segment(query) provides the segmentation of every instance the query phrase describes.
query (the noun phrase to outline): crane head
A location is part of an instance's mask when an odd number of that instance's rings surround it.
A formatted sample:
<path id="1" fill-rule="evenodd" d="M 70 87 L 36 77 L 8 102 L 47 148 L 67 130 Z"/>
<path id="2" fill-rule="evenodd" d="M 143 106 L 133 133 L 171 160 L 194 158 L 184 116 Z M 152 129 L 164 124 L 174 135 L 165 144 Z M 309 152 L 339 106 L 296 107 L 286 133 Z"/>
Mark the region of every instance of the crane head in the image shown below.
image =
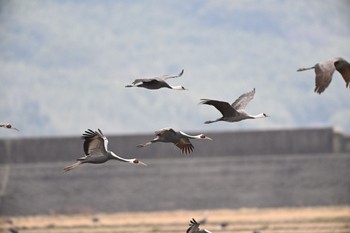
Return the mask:
<path id="1" fill-rule="evenodd" d="M 138 165 L 142 165 L 147 166 L 147 164 L 146 164 L 141 161 L 137 159 L 133 159 L 132 162 L 134 164 Z"/>
<path id="2" fill-rule="evenodd" d="M 212 140 L 214 140 L 204 134 L 200 134 L 199 136 L 201 140 L 202 139 Z"/>
<path id="3" fill-rule="evenodd" d="M 18 131 L 20 131 L 18 129 L 13 126 L 9 123 L 7 123 L 3 125 L 0 126 L 8 129 L 12 129 Z"/>

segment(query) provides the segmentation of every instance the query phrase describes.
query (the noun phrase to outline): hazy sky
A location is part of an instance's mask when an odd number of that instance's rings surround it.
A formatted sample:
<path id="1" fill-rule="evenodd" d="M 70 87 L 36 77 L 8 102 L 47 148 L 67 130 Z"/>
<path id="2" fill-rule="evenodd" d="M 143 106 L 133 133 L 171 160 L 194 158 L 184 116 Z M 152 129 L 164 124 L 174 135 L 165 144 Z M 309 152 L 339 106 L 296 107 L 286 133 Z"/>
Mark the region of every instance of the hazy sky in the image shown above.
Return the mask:
<path id="1" fill-rule="evenodd" d="M 252 129 L 269 129 L 334 126 L 344 131 L 350 131 L 350 90 L 345 88 L 345 83 L 339 74 L 335 73 L 333 81 L 328 89 L 320 95 L 314 93 L 314 71 L 296 72 L 297 68 L 312 66 L 319 61 L 340 55 L 350 61 L 350 4 L 348 0 L 310 1 L 252 1 L 202 1 L 93 1 L 10 1 L 2 0 L 0 7 L 0 122 L 10 122 L 21 129 L 20 133 L 1 129 L 0 137 L 79 135 L 87 128 L 100 128 L 108 134 L 150 133 L 159 128 L 168 127 L 185 131 L 209 131 Z M 264 112 L 271 118 L 230 123 L 222 122 L 206 125 L 202 122 L 220 117 L 220 113 L 214 107 L 198 104 L 201 98 L 210 98 L 232 102 L 243 93 L 256 87 L 256 96 L 246 109 L 253 114 Z M 184 76 L 168 81 L 172 85 L 184 85 L 189 91 L 162 90 L 152 91 L 139 88 L 124 88 L 136 78 L 178 73 L 185 68 Z"/>

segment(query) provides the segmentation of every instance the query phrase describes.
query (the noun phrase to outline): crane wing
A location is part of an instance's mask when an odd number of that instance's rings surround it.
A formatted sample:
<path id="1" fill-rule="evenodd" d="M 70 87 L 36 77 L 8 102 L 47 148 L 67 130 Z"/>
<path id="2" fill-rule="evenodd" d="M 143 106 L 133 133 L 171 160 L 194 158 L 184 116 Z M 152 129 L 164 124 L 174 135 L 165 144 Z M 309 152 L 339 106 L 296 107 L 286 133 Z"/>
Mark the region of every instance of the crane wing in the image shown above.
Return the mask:
<path id="1" fill-rule="evenodd" d="M 133 83 L 131 84 L 136 85 L 140 83 L 155 83 L 160 82 L 156 79 L 152 78 L 145 78 L 143 79 L 135 79 Z"/>
<path id="2" fill-rule="evenodd" d="M 234 101 L 231 106 L 236 110 L 241 110 L 245 109 L 248 103 L 253 99 L 255 92 L 255 87 L 252 91 L 245 93 L 238 97 L 236 101 L 235 99 L 235 103 Z"/>
<path id="3" fill-rule="evenodd" d="M 89 129 L 85 131 L 81 138 L 85 140 L 83 146 L 84 151 L 86 155 L 93 156 L 98 156 L 103 155 L 107 152 L 108 140 L 103 134 L 99 128 L 98 131 L 93 131 Z"/>
<path id="4" fill-rule="evenodd" d="M 193 151 L 194 147 L 188 138 L 183 137 L 181 138 L 176 142 L 174 142 L 174 143 L 177 147 L 181 149 L 182 153 L 189 154 Z"/>
<path id="5" fill-rule="evenodd" d="M 205 104 L 214 106 L 217 110 L 219 110 L 224 117 L 230 117 L 235 116 L 239 114 L 229 103 L 222 101 L 206 99 L 201 99 L 201 104 Z"/>
<path id="6" fill-rule="evenodd" d="M 190 222 L 189 226 L 191 226 L 187 229 L 186 233 L 196 233 L 199 229 L 199 225 L 193 217 L 192 220 Z"/>
<path id="7" fill-rule="evenodd" d="M 325 63 L 319 63 L 315 65 L 315 75 L 316 73 L 315 82 L 315 87 L 314 92 L 316 92 L 320 94 L 328 87 L 332 80 L 332 76 L 335 70 L 335 68 L 333 64 Z"/>
<path id="8" fill-rule="evenodd" d="M 175 75 L 164 75 L 158 78 L 165 80 L 165 79 L 176 78 L 182 76 L 184 72 L 184 69 L 182 69 L 180 73 Z"/>
<path id="9" fill-rule="evenodd" d="M 349 64 L 346 60 L 342 59 L 343 60 L 336 61 L 334 64 L 337 71 L 341 74 L 343 78 L 346 83 L 346 87 L 350 87 L 350 62 Z"/>
<path id="10" fill-rule="evenodd" d="M 155 131 L 155 135 L 161 137 L 172 137 L 176 135 L 176 132 L 171 128 L 165 128 Z"/>

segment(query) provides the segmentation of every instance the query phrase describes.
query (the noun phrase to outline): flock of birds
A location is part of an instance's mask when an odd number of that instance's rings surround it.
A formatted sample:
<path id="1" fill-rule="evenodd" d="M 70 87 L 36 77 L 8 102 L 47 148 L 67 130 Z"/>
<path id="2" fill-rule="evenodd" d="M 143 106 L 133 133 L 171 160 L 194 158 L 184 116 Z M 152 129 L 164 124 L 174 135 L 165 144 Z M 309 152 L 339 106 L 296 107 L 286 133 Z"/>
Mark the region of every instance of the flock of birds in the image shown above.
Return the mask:
<path id="1" fill-rule="evenodd" d="M 99 128 L 96 132 L 88 128 L 82 136 L 84 141 L 83 145 L 84 155 L 78 159 L 74 164 L 64 167 L 63 170 L 67 172 L 85 163 L 99 164 L 104 163 L 109 160 L 117 160 L 137 165 L 147 165 L 138 159 L 127 159 L 119 156 L 108 149 L 108 139 Z M 209 120 L 203 123 L 208 124 L 220 121 L 235 122 L 248 119 L 255 119 L 269 117 L 264 113 L 254 115 L 248 114 L 245 110 L 248 103 L 253 99 L 255 92 L 255 87 L 253 90 L 243 94 L 236 99 L 232 104 L 224 101 L 208 99 L 201 99 L 201 104 L 211 105 L 217 109 L 223 115 L 215 120 Z M 332 79 L 333 73 L 337 70 L 342 76 L 348 89 L 350 86 L 350 64 L 344 58 L 338 57 L 318 63 L 310 68 L 301 68 L 296 71 L 302 71 L 314 69 L 316 75 L 315 80 L 315 87 L 314 92 L 321 94 L 329 85 Z M 176 131 L 171 128 L 166 128 L 155 131 L 156 137 L 147 143 L 136 145 L 141 148 L 157 142 L 172 143 L 180 149 L 183 153 L 188 154 L 192 152 L 194 147 L 189 139 L 202 139 L 213 140 L 204 134 L 194 135 L 190 135 L 180 131 Z M 171 86 L 165 80 L 181 77 L 184 73 L 183 69 L 178 75 L 164 75 L 159 77 L 136 79 L 131 84 L 124 87 L 140 87 L 152 90 L 163 88 L 167 88 L 177 90 L 188 90 L 182 86 Z M 207 230 L 199 228 L 199 223 L 193 218 L 186 233 L 193 233 L 210 232 Z M 0 124 L 0 127 L 19 131 L 18 129 L 8 123 L 6 124 Z"/>
<path id="2" fill-rule="evenodd" d="M 77 159 L 77 162 L 71 165 L 64 167 L 63 171 L 67 172 L 85 163 L 95 163 L 93 164 L 103 163 L 109 160 L 117 160 L 138 165 L 147 165 L 138 159 L 128 159 L 118 156 L 113 152 L 108 150 L 108 140 L 101 130 L 93 131 L 89 129 L 81 136 L 84 141 L 83 147 L 85 153 L 83 157 Z M 205 99 L 201 99 L 200 103 L 214 106 L 223 116 L 215 120 L 204 122 L 207 124 L 219 121 L 235 122 L 248 119 L 254 119 L 267 117 L 266 113 L 262 113 L 255 115 L 248 114 L 244 109 L 253 98 L 255 93 L 255 87 L 252 91 L 245 93 L 240 96 L 231 104 L 227 102 L 217 100 Z M 145 147 L 157 142 L 172 143 L 176 146 L 185 154 L 189 154 L 193 151 L 194 147 L 190 140 L 191 139 L 200 139 L 213 140 L 204 134 L 190 135 L 181 131 L 176 131 L 171 128 L 164 128 L 159 130 L 155 131 L 156 138 L 143 144 L 136 145 L 140 148 Z M 137 79 L 130 85 L 125 86 L 128 87 L 141 87 L 153 90 L 163 88 L 168 88 L 178 90 L 188 90 L 182 86 L 171 86 L 165 82 L 166 79 L 181 77 L 185 71 L 183 69 L 178 75 L 164 75 L 160 77 Z"/>
<path id="3" fill-rule="evenodd" d="M 117 160 L 138 165 L 147 165 L 138 159 L 129 159 L 123 158 L 108 150 L 108 140 L 101 130 L 95 131 L 89 129 L 81 136 L 84 141 L 83 147 L 85 153 L 83 157 L 77 159 L 77 162 L 64 168 L 64 171 L 69 171 L 85 163 L 103 163 L 109 160 Z M 208 99 L 201 99 L 201 104 L 211 105 L 217 109 L 223 115 L 215 120 L 209 120 L 203 123 L 208 124 L 220 121 L 233 122 L 249 119 L 255 119 L 269 117 L 264 113 L 253 115 L 246 112 L 245 109 L 248 104 L 253 98 L 255 94 L 255 87 L 253 90 L 243 94 L 236 99 L 232 104 L 224 101 Z M 334 71 L 337 70 L 342 76 L 346 83 L 346 87 L 349 87 L 350 79 L 350 64 L 344 58 L 339 57 L 318 63 L 312 67 L 308 68 L 301 68 L 296 71 L 301 71 L 315 69 L 316 78 L 315 79 L 316 87 L 314 91 L 320 94 L 327 88 L 331 81 Z M 157 142 L 172 143 L 180 149 L 183 153 L 188 154 L 192 152 L 194 147 L 189 139 L 202 139 L 213 140 L 204 134 L 194 135 L 190 135 L 181 131 L 176 131 L 171 128 L 164 128 L 154 132 L 157 137 L 146 143 L 137 145 L 140 148 L 145 147 Z M 171 86 L 165 80 L 181 77 L 184 73 L 183 69 L 179 74 L 173 75 L 164 75 L 159 77 L 136 79 L 131 84 L 124 87 L 140 87 L 152 90 L 163 88 L 167 88 L 177 90 L 188 90 L 182 86 Z"/>

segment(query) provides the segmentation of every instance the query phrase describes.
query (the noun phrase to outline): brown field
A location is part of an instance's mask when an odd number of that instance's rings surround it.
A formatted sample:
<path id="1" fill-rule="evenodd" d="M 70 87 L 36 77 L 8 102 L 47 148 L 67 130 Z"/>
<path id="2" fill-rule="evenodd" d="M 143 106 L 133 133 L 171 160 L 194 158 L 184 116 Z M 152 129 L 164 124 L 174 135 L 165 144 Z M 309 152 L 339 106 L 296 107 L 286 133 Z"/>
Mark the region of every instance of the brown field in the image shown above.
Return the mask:
<path id="1" fill-rule="evenodd" d="M 62 215 L 30 216 L 14 217 L 0 217 L 0 232 L 7 232 L 11 228 L 19 230 L 19 232 L 66 233 L 111 233 L 154 232 L 186 232 L 189 220 L 192 218 L 199 220 L 203 217 L 203 211 L 193 211 L 177 210 L 179 211 L 120 213 L 110 214 L 100 213 L 100 214 Z M 350 206 L 342 206 L 340 207 L 293 208 L 267 209 L 211 210 L 210 209 L 207 222 L 203 227 L 213 232 L 234 232 L 241 233 L 248 232 L 252 233 L 255 230 L 262 232 L 290 233 L 301 232 L 309 233 L 314 232 L 320 233 L 325 232 L 335 233 L 339 232 L 344 233 L 350 233 Z M 220 223 L 227 222 L 228 226 L 224 229 L 220 229 Z"/>

